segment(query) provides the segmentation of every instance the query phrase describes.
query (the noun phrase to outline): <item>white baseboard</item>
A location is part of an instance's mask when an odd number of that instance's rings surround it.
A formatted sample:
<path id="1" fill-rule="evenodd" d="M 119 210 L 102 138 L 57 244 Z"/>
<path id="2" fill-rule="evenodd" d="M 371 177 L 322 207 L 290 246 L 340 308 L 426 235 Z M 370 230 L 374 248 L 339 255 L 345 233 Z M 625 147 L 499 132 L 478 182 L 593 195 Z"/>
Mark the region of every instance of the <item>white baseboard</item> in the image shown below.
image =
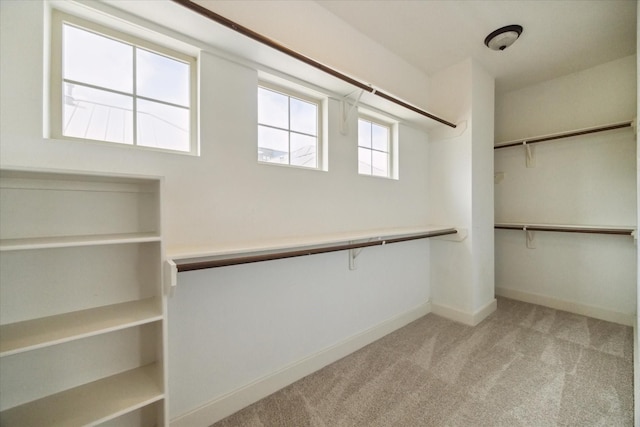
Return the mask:
<path id="1" fill-rule="evenodd" d="M 398 315 L 367 330 L 344 340 L 273 373 L 258 379 L 251 383 L 209 402 L 197 409 L 172 419 L 170 423 L 171 427 L 206 427 L 275 392 L 308 375 L 350 354 L 394 331 L 431 312 L 431 303 L 427 301 L 419 306 Z"/>
<path id="2" fill-rule="evenodd" d="M 633 326 L 635 319 L 634 314 L 624 313 L 609 309 L 575 302 L 539 294 L 499 287 L 495 287 L 495 292 L 497 296 L 501 296 L 512 299 L 545 306 L 556 309 L 586 316 L 603 320 L 628 326 Z"/>
<path id="3" fill-rule="evenodd" d="M 432 312 L 435 314 L 451 320 L 471 326 L 476 326 L 494 311 L 497 309 L 497 302 L 495 298 L 478 310 L 476 312 L 472 313 L 464 311 L 445 305 L 432 303 Z"/>

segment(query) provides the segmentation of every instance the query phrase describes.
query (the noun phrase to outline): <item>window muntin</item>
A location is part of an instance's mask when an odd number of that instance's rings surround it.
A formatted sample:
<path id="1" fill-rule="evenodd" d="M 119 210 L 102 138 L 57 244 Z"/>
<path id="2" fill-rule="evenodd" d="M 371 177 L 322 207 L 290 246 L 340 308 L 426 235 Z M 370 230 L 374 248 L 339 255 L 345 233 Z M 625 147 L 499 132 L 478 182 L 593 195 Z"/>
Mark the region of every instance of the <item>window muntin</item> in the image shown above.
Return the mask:
<path id="1" fill-rule="evenodd" d="M 258 160 L 262 162 L 289 165 L 315 169 L 319 168 L 319 147 L 320 137 L 319 133 L 320 111 L 320 102 L 293 93 L 276 90 L 261 86 L 258 89 Z"/>
<path id="2" fill-rule="evenodd" d="M 391 177 L 391 126 L 377 122 L 367 118 L 360 117 L 358 120 L 358 173 L 365 175 L 387 177 Z"/>
<path id="3" fill-rule="evenodd" d="M 61 59 L 52 73 L 52 133 L 54 137 L 86 139 L 189 153 L 196 153 L 195 135 L 195 59 L 191 57 L 74 17 L 55 12 L 54 43 Z"/>

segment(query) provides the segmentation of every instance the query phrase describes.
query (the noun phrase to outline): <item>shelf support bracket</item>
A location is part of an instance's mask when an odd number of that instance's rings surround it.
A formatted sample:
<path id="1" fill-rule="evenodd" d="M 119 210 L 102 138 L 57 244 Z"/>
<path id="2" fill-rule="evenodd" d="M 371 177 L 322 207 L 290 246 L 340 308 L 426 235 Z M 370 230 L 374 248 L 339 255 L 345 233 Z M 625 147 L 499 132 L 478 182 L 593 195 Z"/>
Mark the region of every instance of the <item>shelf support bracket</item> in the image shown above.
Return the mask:
<path id="1" fill-rule="evenodd" d="M 349 269 L 353 271 L 357 269 L 357 258 L 363 250 L 365 248 L 357 248 L 353 249 L 349 249 L 348 253 L 349 255 Z M 368 239 L 367 242 L 371 242 L 375 240 L 381 240 L 380 236 L 377 239 L 373 238 Z M 386 242 L 383 240 L 381 245 L 385 245 Z M 352 244 L 357 242 L 352 241 L 348 243 Z"/>
<path id="2" fill-rule="evenodd" d="M 526 226 L 525 227 L 524 225 L 523 230 L 525 232 L 526 242 L 526 247 L 530 249 L 534 249 L 536 248 L 535 239 L 535 235 L 534 231 L 528 230 Z"/>
<path id="3" fill-rule="evenodd" d="M 525 149 L 525 157 L 526 167 L 529 168 L 535 168 L 536 166 L 536 161 L 534 147 L 533 147 L 529 144 L 527 144 L 527 141 L 523 141 L 523 145 Z"/>
<path id="4" fill-rule="evenodd" d="M 355 249 L 350 249 L 348 253 L 349 253 L 349 269 L 353 271 L 357 269 L 357 258 L 360 254 L 364 248 L 359 248 Z"/>
<path id="5" fill-rule="evenodd" d="M 348 135 L 348 121 L 354 109 L 357 107 L 364 92 L 364 89 L 361 89 L 353 105 L 350 105 L 348 101 L 348 95 L 344 96 L 341 102 L 341 113 L 340 128 L 339 130 L 342 135 Z"/>

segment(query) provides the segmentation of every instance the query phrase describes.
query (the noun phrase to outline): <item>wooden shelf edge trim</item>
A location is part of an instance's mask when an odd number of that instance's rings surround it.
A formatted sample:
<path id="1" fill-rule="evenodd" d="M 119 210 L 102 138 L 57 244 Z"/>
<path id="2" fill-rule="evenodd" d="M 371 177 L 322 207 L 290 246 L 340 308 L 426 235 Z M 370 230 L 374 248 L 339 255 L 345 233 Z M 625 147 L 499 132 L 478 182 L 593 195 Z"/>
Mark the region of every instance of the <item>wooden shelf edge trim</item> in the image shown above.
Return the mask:
<path id="1" fill-rule="evenodd" d="M 587 227 L 574 227 L 552 226 L 528 225 L 497 224 L 496 224 L 493 228 L 498 229 L 512 230 L 529 231 L 543 231 L 554 232 L 577 233 L 597 234 L 618 235 L 623 235 L 632 236 L 636 229 L 631 228 L 609 228 Z"/>
<path id="2" fill-rule="evenodd" d="M 266 254 L 253 255 L 210 260 L 174 260 L 178 272 L 182 272 L 236 265 L 266 261 L 290 258 L 325 253 L 369 247 L 415 240 L 447 235 L 456 234 L 457 230 L 454 228 L 449 228 L 428 232 L 415 234 L 394 238 L 377 240 L 368 242 L 353 243 L 311 248 L 298 250 L 283 250 Z"/>
<path id="3" fill-rule="evenodd" d="M 633 121 L 625 121 L 625 122 L 606 125 L 586 129 L 567 132 L 536 137 L 498 144 L 494 146 L 494 150 L 498 149 L 518 146 L 522 146 L 524 144 L 530 144 L 578 136 L 624 128 L 633 126 Z"/>

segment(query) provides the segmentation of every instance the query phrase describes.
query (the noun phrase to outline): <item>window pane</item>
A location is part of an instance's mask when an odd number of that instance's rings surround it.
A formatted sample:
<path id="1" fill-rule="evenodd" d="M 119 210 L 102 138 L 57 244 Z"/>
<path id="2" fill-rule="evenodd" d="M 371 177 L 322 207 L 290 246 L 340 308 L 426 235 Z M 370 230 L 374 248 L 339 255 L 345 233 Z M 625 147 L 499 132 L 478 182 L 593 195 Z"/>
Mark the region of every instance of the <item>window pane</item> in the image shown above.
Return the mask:
<path id="1" fill-rule="evenodd" d="M 317 138 L 299 134 L 291 133 L 291 143 L 290 164 L 292 165 L 316 168 L 317 166 L 317 154 L 316 156 Z"/>
<path id="2" fill-rule="evenodd" d="M 258 126 L 258 160 L 265 162 L 280 163 L 289 164 L 289 153 L 288 132 L 262 126 Z"/>
<path id="3" fill-rule="evenodd" d="M 358 147 L 358 172 L 361 174 L 371 175 L 371 150 L 364 148 Z"/>
<path id="4" fill-rule="evenodd" d="M 372 123 L 371 129 L 372 143 L 372 148 L 376 150 L 387 152 L 389 151 L 388 143 L 389 139 L 389 128 Z"/>
<path id="5" fill-rule="evenodd" d="M 371 148 L 371 123 L 365 120 L 359 119 L 358 122 L 358 146 L 364 147 Z"/>
<path id="6" fill-rule="evenodd" d="M 290 99 L 291 130 L 294 131 L 304 133 L 311 135 L 317 136 L 317 105 L 294 98 Z"/>
<path id="7" fill-rule="evenodd" d="M 64 93 L 63 112 L 63 136 L 92 139 L 129 144 L 133 144 L 133 102 L 131 97 L 100 90 L 89 88 L 83 86 L 64 83 L 63 88 Z"/>
<path id="8" fill-rule="evenodd" d="M 190 146 L 189 129 L 189 110 L 187 109 L 170 106 L 164 104 L 138 99 L 137 104 L 137 144 L 143 146 L 184 151 L 189 151 Z"/>
<path id="9" fill-rule="evenodd" d="M 387 177 L 389 176 L 388 171 L 388 153 L 383 153 L 376 151 L 372 151 L 372 175 L 377 176 L 382 176 Z"/>
<path id="10" fill-rule="evenodd" d="M 258 123 L 271 126 L 287 129 L 289 128 L 289 119 L 288 96 L 283 95 L 263 88 L 258 88 Z"/>
<path id="11" fill-rule="evenodd" d="M 133 87 L 133 47 L 129 45 L 68 25 L 63 26 L 63 78 L 68 79 L 123 92 L 132 93 Z"/>
<path id="12" fill-rule="evenodd" d="M 187 107 L 189 106 L 189 65 L 185 63 L 138 48 L 136 49 L 137 55 L 137 72 L 136 76 L 137 86 L 137 94 L 146 97 Z"/>

